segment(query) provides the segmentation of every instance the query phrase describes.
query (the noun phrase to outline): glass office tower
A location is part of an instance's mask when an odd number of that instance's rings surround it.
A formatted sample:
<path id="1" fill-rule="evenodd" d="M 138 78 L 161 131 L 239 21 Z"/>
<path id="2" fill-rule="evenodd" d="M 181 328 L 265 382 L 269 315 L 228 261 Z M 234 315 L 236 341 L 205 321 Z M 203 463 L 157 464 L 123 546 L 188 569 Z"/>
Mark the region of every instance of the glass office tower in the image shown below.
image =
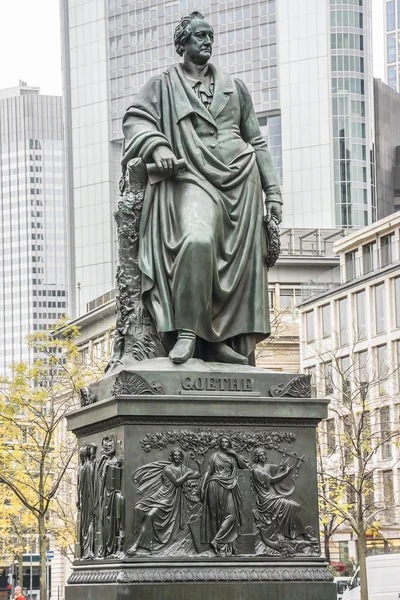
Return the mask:
<path id="1" fill-rule="evenodd" d="M 39 88 L 28 87 L 23 81 L 18 87 L 0 90 L 0 314 L 0 374 L 4 374 L 11 363 L 34 358 L 26 346 L 25 339 L 27 334 L 50 328 L 66 311 L 64 230 L 65 226 L 63 194 L 63 138 L 61 97 L 40 95 Z"/>

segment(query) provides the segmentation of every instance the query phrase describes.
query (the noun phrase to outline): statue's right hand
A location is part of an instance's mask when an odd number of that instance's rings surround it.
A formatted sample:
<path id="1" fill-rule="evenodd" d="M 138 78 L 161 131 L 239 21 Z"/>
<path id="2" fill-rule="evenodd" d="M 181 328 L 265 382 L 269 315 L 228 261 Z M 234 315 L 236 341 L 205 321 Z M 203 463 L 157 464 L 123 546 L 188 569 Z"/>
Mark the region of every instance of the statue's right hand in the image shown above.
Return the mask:
<path id="1" fill-rule="evenodd" d="M 178 160 L 174 153 L 166 146 L 159 146 L 153 151 L 152 157 L 156 165 L 160 172 L 167 176 L 170 176 L 178 170 Z"/>

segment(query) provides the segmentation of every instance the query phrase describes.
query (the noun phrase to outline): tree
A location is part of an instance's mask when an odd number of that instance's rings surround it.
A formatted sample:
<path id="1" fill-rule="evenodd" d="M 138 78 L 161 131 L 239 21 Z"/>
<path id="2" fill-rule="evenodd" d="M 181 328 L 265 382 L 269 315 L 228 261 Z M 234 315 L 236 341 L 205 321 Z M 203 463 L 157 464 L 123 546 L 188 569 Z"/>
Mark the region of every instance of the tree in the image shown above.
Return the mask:
<path id="1" fill-rule="evenodd" d="M 390 364 L 386 353 L 378 348 L 356 352 L 354 347 L 343 347 L 337 342 L 332 340 L 315 344 L 313 351 L 320 366 L 319 397 L 329 396 L 331 400 L 329 408 L 330 417 L 319 430 L 318 441 L 319 457 L 318 461 L 320 506 L 323 519 L 323 531 L 328 538 L 344 523 L 356 534 L 361 585 L 361 600 L 368 600 L 366 568 L 367 538 L 381 528 L 380 521 L 389 521 L 396 504 L 393 494 L 393 471 L 382 472 L 377 459 L 383 457 L 392 458 L 391 469 L 399 461 L 392 450 L 399 442 L 397 367 Z"/>
<path id="2" fill-rule="evenodd" d="M 47 536 L 53 529 L 50 520 L 60 486 L 76 451 L 76 441 L 65 432 L 65 414 L 78 406 L 79 390 L 95 377 L 93 370 L 82 365 L 78 355 L 78 349 L 74 341 L 79 332 L 76 327 L 61 322 L 54 332 L 40 332 L 28 338 L 27 344 L 38 357 L 31 364 L 21 363 L 12 365 L 10 376 L 0 381 L 0 481 L 11 493 L 14 501 L 19 502 L 34 519 L 39 538 L 40 568 L 40 598 L 47 598 L 46 565 Z"/>
<path id="3" fill-rule="evenodd" d="M 32 513 L 25 508 L 13 495 L 11 491 L 5 486 L 0 486 L 0 530 L 1 548 L 0 553 L 4 564 L 9 564 L 17 561 L 18 565 L 18 582 L 22 587 L 23 567 L 23 555 L 28 549 L 27 544 L 32 535 L 34 535 L 36 523 Z"/>

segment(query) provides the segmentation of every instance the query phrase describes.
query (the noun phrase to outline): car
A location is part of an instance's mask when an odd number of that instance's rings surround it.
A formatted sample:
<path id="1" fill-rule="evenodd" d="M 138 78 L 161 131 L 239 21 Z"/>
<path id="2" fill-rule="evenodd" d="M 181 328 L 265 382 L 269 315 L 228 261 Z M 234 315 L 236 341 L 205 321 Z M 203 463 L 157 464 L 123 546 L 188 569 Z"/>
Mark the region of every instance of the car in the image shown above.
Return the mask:
<path id="1" fill-rule="evenodd" d="M 337 600 L 342 600 L 344 591 L 348 588 L 352 579 L 352 577 L 340 576 L 334 577 L 334 581 L 337 585 Z"/>
<path id="2" fill-rule="evenodd" d="M 368 586 L 368 594 L 369 600 L 399 600 L 400 596 L 400 554 L 389 554 L 385 555 L 379 555 L 367 557 L 366 561 Z M 360 586 L 359 569 L 357 569 L 348 589 L 343 593 L 342 600 L 360 600 Z"/>

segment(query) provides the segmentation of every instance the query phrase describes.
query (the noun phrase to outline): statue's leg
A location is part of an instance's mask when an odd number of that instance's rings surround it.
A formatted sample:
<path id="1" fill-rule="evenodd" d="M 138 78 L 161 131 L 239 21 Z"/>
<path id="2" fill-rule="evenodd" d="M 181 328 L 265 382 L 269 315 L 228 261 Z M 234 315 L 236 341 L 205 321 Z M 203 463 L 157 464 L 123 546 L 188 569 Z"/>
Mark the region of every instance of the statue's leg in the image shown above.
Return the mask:
<path id="1" fill-rule="evenodd" d="M 176 192 L 177 209 L 173 216 L 176 227 L 174 234 L 175 240 L 171 245 L 176 251 L 171 268 L 171 293 L 175 317 L 175 323 L 178 334 L 177 341 L 169 356 L 172 362 L 179 363 L 185 362 L 194 355 L 196 340 L 196 335 L 206 339 L 213 335 L 212 321 L 213 297 L 213 280 L 217 267 L 217 252 L 215 239 L 218 220 L 217 209 L 214 203 L 207 193 L 198 186 L 186 183 L 180 183 Z"/>

